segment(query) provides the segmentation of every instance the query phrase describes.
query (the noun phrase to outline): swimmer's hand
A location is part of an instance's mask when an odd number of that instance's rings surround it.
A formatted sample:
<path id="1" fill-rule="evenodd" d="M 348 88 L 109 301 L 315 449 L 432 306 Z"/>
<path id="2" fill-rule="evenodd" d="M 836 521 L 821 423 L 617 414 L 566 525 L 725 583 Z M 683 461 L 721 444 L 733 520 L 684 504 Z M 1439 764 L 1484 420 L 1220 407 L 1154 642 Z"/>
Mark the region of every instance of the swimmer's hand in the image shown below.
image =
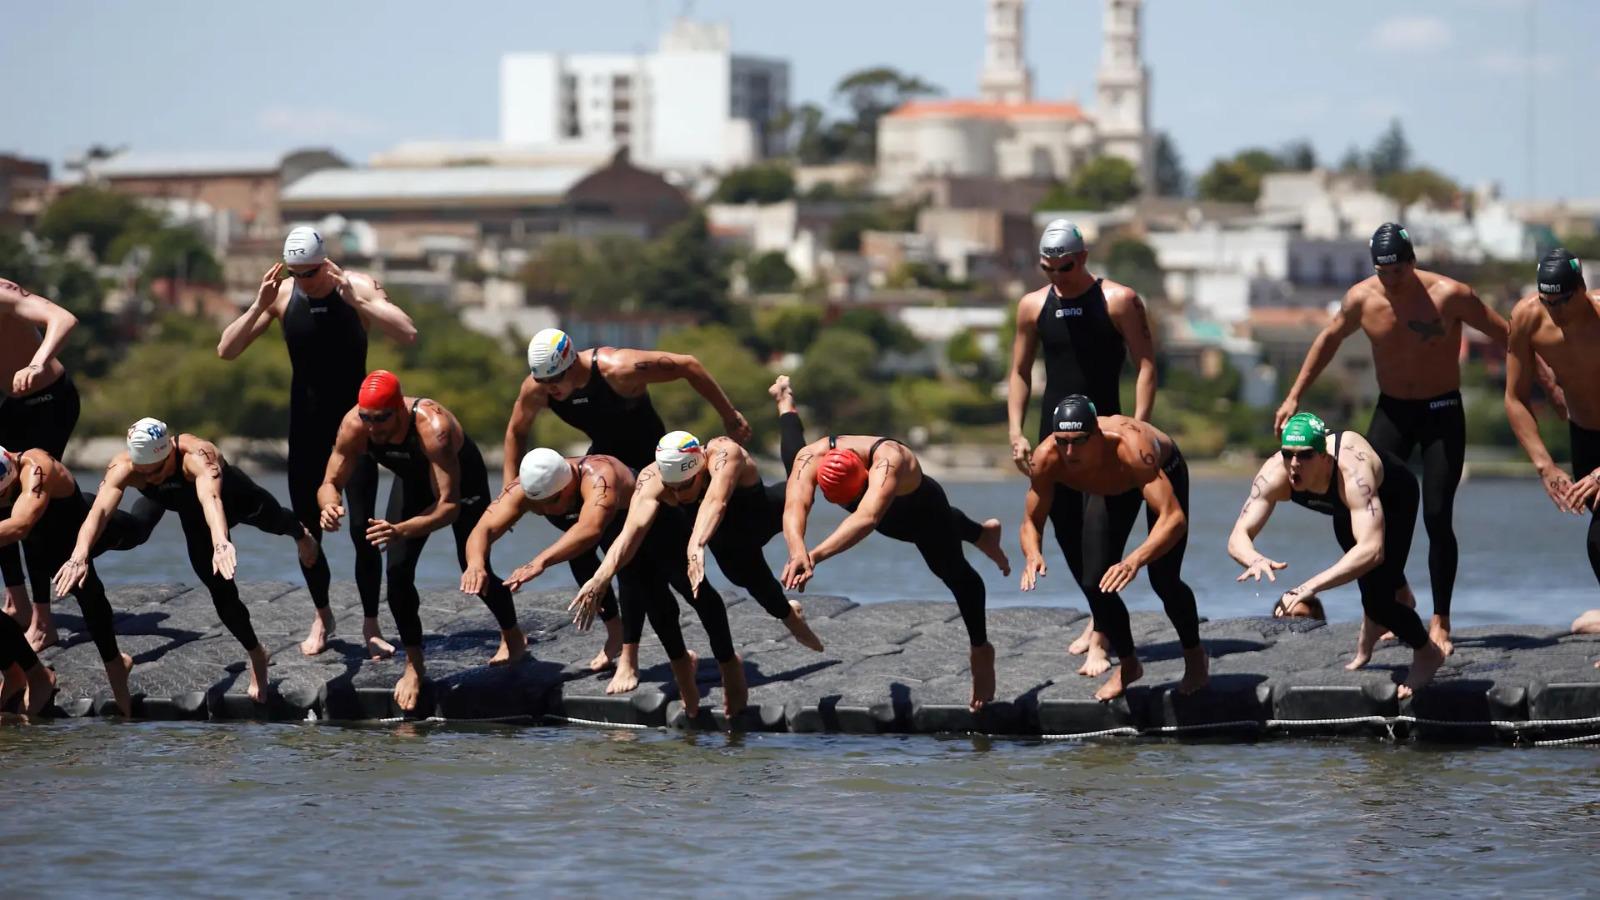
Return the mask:
<path id="1" fill-rule="evenodd" d="M 213 563 L 213 572 L 227 580 L 233 580 L 237 565 L 236 551 L 233 544 L 228 541 L 222 541 L 214 544 Z"/>
<path id="2" fill-rule="evenodd" d="M 462 573 L 459 589 L 462 593 L 475 596 L 482 595 L 487 579 L 487 570 L 482 566 L 473 564 L 468 566 Z"/>
<path id="3" fill-rule="evenodd" d="M 746 443 L 752 435 L 752 431 L 744 416 L 735 409 L 731 417 L 724 419 L 725 433 L 741 445 Z"/>
<path id="4" fill-rule="evenodd" d="M 53 579 L 52 585 L 56 598 L 64 598 L 82 585 L 87 574 L 88 562 L 86 558 L 74 557 L 68 559 L 59 569 Z"/>
<path id="5" fill-rule="evenodd" d="M 325 532 L 331 532 L 339 530 L 342 519 L 346 512 L 343 506 L 335 503 L 323 507 L 319 516 L 320 525 Z"/>
<path id="6" fill-rule="evenodd" d="M 704 567 L 704 547 L 691 546 L 687 552 L 687 573 L 691 586 L 693 596 L 698 599 L 700 588 L 704 581 L 705 576 Z"/>
<path id="7" fill-rule="evenodd" d="M 544 566 L 536 560 L 517 568 L 502 582 L 514 593 L 519 591 L 522 586 L 540 576 L 544 570 Z"/>
<path id="8" fill-rule="evenodd" d="M 1275 582 L 1275 571 L 1284 569 L 1289 565 L 1285 562 L 1274 561 L 1260 554 L 1235 581 L 1242 582 L 1249 578 L 1253 578 L 1258 583 L 1261 579 L 1262 575 L 1266 575 L 1270 582 Z"/>
<path id="9" fill-rule="evenodd" d="M 1541 480 L 1546 493 L 1559 510 L 1575 514 L 1580 514 L 1581 508 L 1573 506 L 1567 499 L 1573 493 L 1575 485 L 1565 472 L 1552 467 L 1549 471 L 1541 475 Z"/>
<path id="10" fill-rule="evenodd" d="M 1045 576 L 1047 572 L 1047 565 L 1042 555 L 1027 557 L 1021 574 L 1020 587 L 1022 591 L 1032 591 L 1036 586 L 1036 579 Z"/>
<path id="11" fill-rule="evenodd" d="M 1564 499 L 1571 512 L 1579 514 L 1592 508 L 1600 494 L 1600 469 L 1572 483 L 1565 494 Z"/>
<path id="12" fill-rule="evenodd" d="M 1100 591 L 1107 593 L 1116 593 L 1129 585 L 1136 575 L 1139 567 L 1125 560 L 1113 565 L 1107 570 L 1100 582 Z"/>
<path id="13" fill-rule="evenodd" d="M 35 364 L 30 365 L 15 372 L 12 384 L 12 393 L 16 395 L 23 395 L 32 391 L 36 378 L 42 373 L 44 366 Z"/>
<path id="14" fill-rule="evenodd" d="M 1032 476 L 1031 465 L 1031 448 L 1027 439 L 1022 434 L 1013 434 L 1010 439 L 1012 458 L 1015 465 L 1021 474 L 1028 476 Z"/>
<path id="15" fill-rule="evenodd" d="M 1274 434 L 1281 434 L 1285 424 L 1298 410 L 1298 400 L 1294 397 L 1287 397 L 1275 413 L 1274 424 Z"/>
<path id="16" fill-rule="evenodd" d="M 580 588 L 578 593 L 568 606 L 568 611 L 573 613 L 573 624 L 580 633 L 590 628 L 600 603 L 600 599 L 610 581 L 600 582 L 592 578 Z"/>
<path id="17" fill-rule="evenodd" d="M 399 523 L 392 523 L 382 519 L 369 519 L 366 535 L 368 541 L 375 547 L 382 549 L 390 542 L 406 537 Z"/>
<path id="18" fill-rule="evenodd" d="M 780 580 L 786 589 L 803 592 L 806 584 L 812 577 L 814 573 L 814 563 L 809 552 L 804 552 L 792 555 L 785 566 Z"/>

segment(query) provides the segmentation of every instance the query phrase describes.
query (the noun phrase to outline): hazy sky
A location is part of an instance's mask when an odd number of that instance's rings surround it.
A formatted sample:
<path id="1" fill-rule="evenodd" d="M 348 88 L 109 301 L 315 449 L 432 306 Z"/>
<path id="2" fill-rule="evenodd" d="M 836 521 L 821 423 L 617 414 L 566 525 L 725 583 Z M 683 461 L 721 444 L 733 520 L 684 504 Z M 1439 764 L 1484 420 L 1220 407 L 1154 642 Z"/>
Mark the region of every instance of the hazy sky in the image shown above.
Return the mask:
<path id="1" fill-rule="evenodd" d="M 498 133 L 498 59 L 505 51 L 625 51 L 650 48 L 668 21 L 689 6 L 696 17 L 731 23 L 735 51 L 789 59 L 797 100 L 826 100 L 840 75 L 861 67 L 888 64 L 941 85 L 950 96 L 974 96 L 983 47 L 983 0 L 814 0 L 780 3 L 763 0 L 577 0 L 283 3 L 56 0 L 8 4 L 0 17 L 0 55 L 8 84 L 0 102 L 0 149 L 56 160 L 92 142 L 127 143 L 148 151 L 277 149 L 330 144 L 356 161 L 406 139 L 494 139 Z M 1190 172 L 1241 147 L 1308 137 L 1323 157 L 1334 161 L 1352 144 L 1367 146 L 1391 116 L 1400 118 L 1420 159 L 1467 183 L 1498 181 L 1510 196 L 1600 197 L 1600 114 L 1600 4 L 1583 0 L 1456 0 L 1449 2 L 1146 0 L 1144 56 L 1153 73 L 1153 125 L 1172 134 Z M 1032 0 L 1028 9 L 1028 53 L 1040 97 L 1092 100 L 1103 4 L 1097 0 Z"/>

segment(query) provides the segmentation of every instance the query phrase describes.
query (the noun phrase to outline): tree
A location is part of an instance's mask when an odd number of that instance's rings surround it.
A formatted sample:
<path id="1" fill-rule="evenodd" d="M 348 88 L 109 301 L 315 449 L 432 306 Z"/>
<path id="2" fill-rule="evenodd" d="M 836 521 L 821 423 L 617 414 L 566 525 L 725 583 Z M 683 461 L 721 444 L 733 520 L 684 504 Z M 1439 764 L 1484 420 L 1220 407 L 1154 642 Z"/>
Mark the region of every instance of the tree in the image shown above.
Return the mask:
<path id="1" fill-rule="evenodd" d="M 1101 156 L 1075 171 L 1067 181 L 1059 183 L 1036 205 L 1035 210 L 1078 210 L 1101 211 L 1128 201 L 1137 196 L 1140 190 L 1135 169 L 1130 163 L 1118 157 Z"/>
<path id="2" fill-rule="evenodd" d="M 767 391 L 773 377 L 742 344 L 733 330 L 721 325 L 707 325 L 668 332 L 659 339 L 658 346 L 662 350 L 692 354 L 712 373 L 733 403 L 746 417 L 757 434 L 776 435 L 776 412 Z M 671 427 L 690 431 L 704 441 L 726 432 L 721 417 L 689 384 L 680 381 L 651 387 L 652 401 L 665 421 L 672 423 Z"/>
<path id="3" fill-rule="evenodd" d="M 1288 171 L 1310 171 L 1317 168 L 1318 161 L 1314 148 L 1308 140 L 1298 139 L 1289 142 L 1282 147 L 1277 155 L 1278 164 L 1280 169 Z"/>
<path id="4" fill-rule="evenodd" d="M 142 236 L 141 244 L 148 247 L 149 255 L 142 272 L 142 280 L 146 282 L 160 277 L 199 284 L 216 285 L 222 283 L 222 268 L 212 254 L 209 246 L 196 230 L 186 227 L 158 229 Z"/>
<path id="5" fill-rule="evenodd" d="M 688 311 L 703 316 L 704 320 L 726 322 L 729 317 L 728 282 L 725 259 L 712 242 L 704 212 L 697 212 L 689 218 L 671 227 L 663 237 L 652 245 L 646 255 L 647 263 L 639 276 L 638 290 L 643 305 L 656 309 Z"/>
<path id="6" fill-rule="evenodd" d="M 887 392 L 870 387 L 880 349 L 869 337 L 846 329 L 834 327 L 824 330 L 806 354 L 794 377 L 795 389 L 817 423 L 813 430 L 873 434 L 883 434 L 894 430 L 893 406 Z"/>
<path id="7" fill-rule="evenodd" d="M 830 226 L 827 243 L 831 249 L 850 252 L 859 252 L 861 243 L 861 232 L 867 230 L 894 232 L 907 232 L 916 230 L 916 221 L 919 208 L 915 206 L 898 206 L 890 204 L 874 204 L 870 205 L 858 205 L 841 214 Z"/>
<path id="8" fill-rule="evenodd" d="M 1145 242 L 1132 238 L 1121 238 L 1112 243 L 1105 257 L 1105 262 L 1108 274 L 1112 279 L 1130 287 L 1146 298 L 1164 296 L 1164 272 L 1152 247 Z"/>
<path id="9" fill-rule="evenodd" d="M 779 164 L 760 164 L 733 170 L 728 173 L 719 184 L 713 196 L 714 202 L 735 204 L 752 203 L 775 203 L 794 198 L 795 182 L 793 174 L 788 166 Z"/>
<path id="10" fill-rule="evenodd" d="M 1381 179 L 1386 176 L 1402 172 L 1410 168 L 1411 150 L 1398 120 L 1392 120 L 1386 131 L 1378 137 L 1367 159 L 1367 169 L 1374 178 Z"/>
<path id="11" fill-rule="evenodd" d="M 878 123 L 882 117 L 915 97 L 942 93 L 941 89 L 915 76 L 909 76 L 889 67 L 876 67 L 849 73 L 835 86 L 834 97 L 849 107 L 854 117 L 848 133 L 835 132 L 835 140 L 842 140 L 845 158 L 868 163 L 876 162 L 876 143 Z"/>
<path id="12" fill-rule="evenodd" d="M 107 256 L 112 244 L 125 233 L 147 233 L 159 228 L 159 219 L 133 199 L 124 195 L 94 187 L 76 187 L 61 195 L 42 212 L 35 226 L 35 233 L 58 249 L 64 249 L 72 238 L 81 234 L 88 237 L 91 248 L 97 259 L 114 262 L 118 259 Z"/>
<path id="13" fill-rule="evenodd" d="M 1202 175 L 1197 184 L 1198 195 L 1201 199 L 1215 202 L 1254 203 L 1260 195 L 1260 174 L 1236 159 L 1226 160 L 1219 159 Z"/>
<path id="14" fill-rule="evenodd" d="M 636 239 L 622 236 L 604 236 L 592 241 L 558 238 L 544 242 L 518 273 L 518 279 L 527 290 L 530 301 L 573 311 L 607 312 L 639 308 L 640 278 L 649 265 L 650 246 Z"/>
<path id="15" fill-rule="evenodd" d="M 809 304 L 789 304 L 760 310 L 756 317 L 756 329 L 763 341 L 776 351 L 790 353 L 803 353 L 814 342 L 822 327 L 823 310 L 820 306 Z"/>
<path id="16" fill-rule="evenodd" d="M 1395 199 L 1403 208 L 1425 198 L 1438 207 L 1451 207 L 1462 197 L 1462 191 L 1459 185 L 1446 176 L 1425 166 L 1392 173 L 1379 178 L 1377 184 L 1379 191 Z"/>
<path id="17" fill-rule="evenodd" d="M 1175 144 L 1167 132 L 1159 132 L 1156 137 L 1154 147 L 1154 172 L 1155 188 L 1157 195 L 1165 197 L 1180 197 L 1186 195 L 1188 188 L 1188 177 L 1182 166 L 1182 161 Z"/>
<path id="18" fill-rule="evenodd" d="M 921 343 L 902 322 L 889 318 L 874 308 L 856 306 L 848 309 L 839 315 L 830 326 L 830 330 L 844 330 L 861 334 L 871 340 L 879 352 L 894 351 L 910 353 L 920 349 Z"/>
<path id="19" fill-rule="evenodd" d="M 781 292 L 793 289 L 798 278 L 782 252 L 772 251 L 752 257 L 747 264 L 745 272 L 751 291 L 759 293 Z"/>
<path id="20" fill-rule="evenodd" d="M 1348 147 L 1342 157 L 1338 166 L 1338 171 L 1344 175 L 1358 174 L 1364 171 L 1365 165 L 1361 152 L 1358 148 L 1352 145 Z"/>

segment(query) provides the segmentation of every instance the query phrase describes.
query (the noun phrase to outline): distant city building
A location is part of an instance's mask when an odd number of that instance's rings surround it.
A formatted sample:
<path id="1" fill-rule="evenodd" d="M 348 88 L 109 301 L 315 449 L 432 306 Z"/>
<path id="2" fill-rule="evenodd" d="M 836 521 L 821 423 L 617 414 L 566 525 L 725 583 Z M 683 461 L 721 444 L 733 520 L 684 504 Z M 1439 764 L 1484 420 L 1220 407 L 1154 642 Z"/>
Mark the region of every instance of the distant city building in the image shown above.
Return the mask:
<path id="1" fill-rule="evenodd" d="M 1307 238 L 1287 228 L 1257 227 L 1226 229 L 1213 226 L 1186 231 L 1150 233 L 1145 237 L 1165 275 L 1167 297 L 1190 314 L 1224 323 L 1248 321 L 1254 308 L 1270 307 L 1297 307 L 1321 310 L 1340 299 L 1349 286 L 1373 273 L 1366 238 L 1323 239 Z"/>
<path id="2" fill-rule="evenodd" d="M 50 179 L 50 166 L 44 161 L 0 153 L 0 225 L 15 227 L 31 221 L 42 211 L 49 193 Z"/>
<path id="3" fill-rule="evenodd" d="M 528 53 L 506 54 L 501 61 L 501 139 L 504 143 L 537 147 L 602 148 L 630 147 L 634 158 L 653 167 L 693 172 L 722 171 L 785 152 L 781 131 L 774 125 L 789 103 L 789 64 L 783 61 L 732 54 L 728 26 L 678 20 L 661 39 L 657 51 L 645 54 L 584 54 Z"/>
<path id="4" fill-rule="evenodd" d="M 1129 160 L 1147 192 L 1153 188 L 1152 133 L 1149 124 L 1149 73 L 1140 56 L 1140 16 L 1142 0 L 1105 0 L 1101 64 L 1096 78 L 1095 108 L 1091 113 L 1073 102 L 1037 100 L 1033 95 L 1033 80 L 1022 54 L 1025 43 L 1023 0 L 988 0 L 987 37 L 980 100 L 918 100 L 906 104 L 881 119 L 878 134 L 879 189 L 892 193 L 908 191 L 923 177 L 948 175 L 989 177 L 1065 179 L 1089 160 L 1108 155 Z"/>

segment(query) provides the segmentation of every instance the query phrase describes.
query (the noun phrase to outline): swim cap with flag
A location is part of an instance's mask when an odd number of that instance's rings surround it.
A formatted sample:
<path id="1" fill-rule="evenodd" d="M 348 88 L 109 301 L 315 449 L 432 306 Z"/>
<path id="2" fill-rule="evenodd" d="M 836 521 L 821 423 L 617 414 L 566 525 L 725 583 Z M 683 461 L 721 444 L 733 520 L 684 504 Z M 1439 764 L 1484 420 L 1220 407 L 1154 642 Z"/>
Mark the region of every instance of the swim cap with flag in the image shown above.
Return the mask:
<path id="1" fill-rule="evenodd" d="M 540 331 L 530 340 L 527 352 L 527 359 L 530 372 L 535 379 L 543 379 L 554 378 L 570 367 L 577 357 L 577 351 L 574 343 L 568 334 L 560 329 L 548 328 Z"/>
<path id="2" fill-rule="evenodd" d="M 166 423 L 151 417 L 145 417 L 135 422 L 127 431 L 126 444 L 132 462 L 137 465 L 148 465 L 164 461 L 170 455 L 172 448 L 172 438 Z"/>
<path id="3" fill-rule="evenodd" d="M 403 394 L 397 376 L 386 370 L 374 370 L 363 380 L 358 393 L 358 406 L 369 409 L 386 409 L 403 405 Z"/>
<path id="4" fill-rule="evenodd" d="M 283 252 L 283 261 L 286 265 L 303 266 L 318 264 L 326 260 L 326 255 L 323 239 L 315 229 L 309 226 L 298 226 L 291 231 L 285 241 Z"/>
<path id="5" fill-rule="evenodd" d="M 1073 394 L 1062 399 L 1055 409 L 1052 416 L 1052 432 L 1092 432 L 1098 430 L 1097 412 L 1093 403 L 1085 395 Z"/>
<path id="6" fill-rule="evenodd" d="M 1403 226 L 1393 222 L 1381 225 L 1374 233 L 1369 242 L 1369 248 L 1374 265 L 1385 265 L 1415 261 L 1416 256 L 1409 234 Z"/>
<path id="7" fill-rule="evenodd" d="M 20 469 L 20 457 L 17 461 L 11 459 L 8 452 L 4 447 L 0 447 L 0 493 L 8 490 L 17 479 Z"/>
<path id="8" fill-rule="evenodd" d="M 673 431 L 662 437 L 655 448 L 655 458 L 662 480 L 670 485 L 686 482 L 695 476 L 705 464 L 704 448 L 694 435 L 685 431 Z"/>
<path id="9" fill-rule="evenodd" d="M 1080 229 L 1069 220 L 1062 218 L 1053 220 L 1047 224 L 1040 238 L 1039 251 L 1040 257 L 1055 258 L 1084 251 L 1086 247 Z"/>
<path id="10" fill-rule="evenodd" d="M 547 448 L 537 448 L 525 454 L 519 466 L 519 482 L 526 496 L 534 500 L 548 499 L 563 490 L 573 479 L 572 468 L 557 451 Z"/>
<path id="11" fill-rule="evenodd" d="M 819 464 L 817 482 L 825 498 L 830 502 L 841 505 L 856 501 L 862 494 L 867 484 L 867 472 L 864 462 L 855 453 L 834 447 L 825 452 Z"/>
<path id="12" fill-rule="evenodd" d="M 1578 288 L 1583 282 L 1581 263 L 1575 255 L 1563 248 L 1557 248 L 1552 250 L 1543 257 L 1537 267 L 1537 289 L 1539 293 L 1556 295 L 1565 294 Z"/>
<path id="13" fill-rule="evenodd" d="M 1326 449 L 1327 426 L 1321 418 L 1309 412 L 1301 412 L 1293 416 L 1285 423 L 1281 437 L 1281 447 L 1287 449 L 1311 448 L 1320 452 Z"/>

